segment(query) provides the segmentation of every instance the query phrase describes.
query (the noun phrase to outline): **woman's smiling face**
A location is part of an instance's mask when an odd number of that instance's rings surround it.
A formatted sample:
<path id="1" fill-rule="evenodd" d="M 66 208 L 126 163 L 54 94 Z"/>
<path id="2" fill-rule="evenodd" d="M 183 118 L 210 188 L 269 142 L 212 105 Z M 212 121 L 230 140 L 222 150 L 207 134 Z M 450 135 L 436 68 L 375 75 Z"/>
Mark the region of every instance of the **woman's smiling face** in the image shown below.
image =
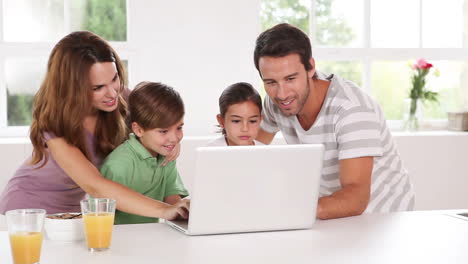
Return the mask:
<path id="1" fill-rule="evenodd" d="M 117 108 L 118 104 L 118 96 L 120 89 L 120 80 L 115 63 L 111 62 L 103 62 L 101 63 L 96 63 L 91 66 L 89 74 L 90 84 L 91 82 L 92 98 L 92 103 L 94 110 L 99 110 L 107 112 L 112 112 Z"/>

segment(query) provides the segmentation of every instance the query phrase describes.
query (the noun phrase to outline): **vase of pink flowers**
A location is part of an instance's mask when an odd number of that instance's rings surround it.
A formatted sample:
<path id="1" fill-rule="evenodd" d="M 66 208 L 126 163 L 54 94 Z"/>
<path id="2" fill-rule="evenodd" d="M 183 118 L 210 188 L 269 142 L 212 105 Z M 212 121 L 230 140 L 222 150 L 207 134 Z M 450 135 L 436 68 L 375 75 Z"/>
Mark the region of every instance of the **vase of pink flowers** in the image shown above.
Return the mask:
<path id="1" fill-rule="evenodd" d="M 406 113 L 404 113 L 404 128 L 408 130 L 419 130 L 419 123 L 422 117 L 422 104 L 427 101 L 438 102 L 438 93 L 428 90 L 426 86 L 426 78 L 429 73 L 434 66 L 423 59 L 419 59 L 415 63 L 411 65 L 413 72 L 411 79 L 412 86 L 410 91 L 409 96 L 405 103 Z M 433 72 L 438 75 L 437 71 Z"/>

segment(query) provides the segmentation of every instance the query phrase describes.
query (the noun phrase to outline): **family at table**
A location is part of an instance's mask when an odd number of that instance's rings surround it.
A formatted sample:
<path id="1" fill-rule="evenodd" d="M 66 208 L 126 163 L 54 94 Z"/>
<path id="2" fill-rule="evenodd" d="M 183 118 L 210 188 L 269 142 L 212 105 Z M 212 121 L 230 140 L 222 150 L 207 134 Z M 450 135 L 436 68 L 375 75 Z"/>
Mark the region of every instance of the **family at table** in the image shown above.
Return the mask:
<path id="1" fill-rule="evenodd" d="M 0 214 L 13 209 L 32 208 L 44 209 L 48 214 L 80 211 L 80 202 L 85 196 L 110 198 L 116 200 L 115 224 L 124 224 L 157 222 L 159 218 L 167 219 L 188 218 L 190 209 L 189 194 L 179 175 L 176 165 L 183 133 L 185 109 L 182 95 L 174 88 L 161 82 L 144 81 L 130 91 L 127 87 L 125 70 L 119 56 L 106 41 L 91 32 L 81 31 L 71 33 L 59 41 L 52 50 L 48 61 L 46 75 L 34 99 L 33 114 L 30 135 L 33 151 L 31 157 L 20 166 L 0 195 Z M 325 150 L 317 212 L 318 219 L 328 219 L 359 215 L 363 213 L 404 211 L 414 209 L 415 197 L 409 176 L 403 165 L 381 109 L 377 102 L 352 82 L 333 74 L 325 74 L 316 69 L 309 38 L 303 31 L 289 24 L 279 24 L 258 35 L 253 55 L 255 64 L 267 95 L 263 102 L 256 89 L 250 83 L 240 82 L 229 85 L 219 97 L 219 113 L 216 117 L 220 128 L 220 137 L 209 143 L 209 146 L 261 145 L 271 143 L 276 133 L 280 131 L 288 144 L 324 144 Z"/>

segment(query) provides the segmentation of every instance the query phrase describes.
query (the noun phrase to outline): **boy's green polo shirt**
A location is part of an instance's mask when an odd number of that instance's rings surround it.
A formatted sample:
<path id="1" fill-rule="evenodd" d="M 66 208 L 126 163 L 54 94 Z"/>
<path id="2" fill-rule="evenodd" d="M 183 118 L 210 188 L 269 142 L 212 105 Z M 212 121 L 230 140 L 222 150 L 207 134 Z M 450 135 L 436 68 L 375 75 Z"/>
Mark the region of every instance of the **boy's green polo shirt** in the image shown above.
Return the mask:
<path id="1" fill-rule="evenodd" d="M 175 161 L 170 162 L 165 166 L 160 166 L 165 157 L 159 155 L 154 158 L 145 147 L 136 139 L 135 135 L 130 134 L 130 138 L 114 150 L 105 160 L 100 170 L 103 176 L 107 178 L 122 184 L 144 195 L 157 200 L 163 201 L 165 197 L 172 195 L 180 195 L 183 197 L 189 195 L 181 180 L 177 170 Z M 141 223 L 158 222 L 158 218 L 153 218 L 135 215 L 116 210 L 115 219 L 115 224 L 130 224 Z"/>

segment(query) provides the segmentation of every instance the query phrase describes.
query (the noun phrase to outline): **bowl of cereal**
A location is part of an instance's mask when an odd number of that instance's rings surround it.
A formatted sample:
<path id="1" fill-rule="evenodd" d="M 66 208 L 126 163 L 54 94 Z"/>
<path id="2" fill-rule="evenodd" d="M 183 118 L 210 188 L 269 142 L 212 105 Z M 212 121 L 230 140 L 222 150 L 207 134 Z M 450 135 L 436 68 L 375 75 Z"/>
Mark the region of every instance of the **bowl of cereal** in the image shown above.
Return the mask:
<path id="1" fill-rule="evenodd" d="M 83 240 L 85 235 L 84 230 L 84 226 L 82 217 L 82 213 L 57 213 L 55 214 L 48 214 L 45 219 L 44 223 L 44 227 L 46 235 L 49 240 L 62 241 L 76 241 Z"/>

